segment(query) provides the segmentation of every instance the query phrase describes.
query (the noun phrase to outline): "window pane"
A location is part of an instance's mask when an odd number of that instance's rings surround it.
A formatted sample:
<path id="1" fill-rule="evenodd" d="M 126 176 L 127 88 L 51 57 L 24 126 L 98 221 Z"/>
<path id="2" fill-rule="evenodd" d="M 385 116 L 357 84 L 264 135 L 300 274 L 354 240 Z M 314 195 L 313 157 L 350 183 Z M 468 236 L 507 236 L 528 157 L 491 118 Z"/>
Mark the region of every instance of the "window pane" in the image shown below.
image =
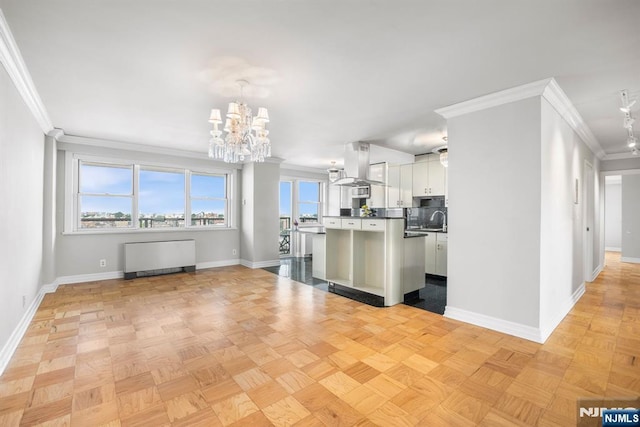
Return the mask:
<path id="1" fill-rule="evenodd" d="M 226 202 L 223 200 L 192 200 L 191 205 L 191 225 L 196 226 L 219 225 L 225 225 L 225 212 Z"/>
<path id="2" fill-rule="evenodd" d="M 312 203 L 299 203 L 299 216 L 300 214 L 299 221 L 302 222 L 318 222 L 318 209 L 319 205 Z"/>
<path id="3" fill-rule="evenodd" d="M 226 198 L 226 193 L 225 176 L 216 176 L 192 174 L 191 177 L 191 197 L 199 198 L 203 197 L 216 198 Z"/>
<path id="4" fill-rule="evenodd" d="M 290 217 L 291 215 L 291 182 L 280 182 L 280 216 L 286 216 Z"/>
<path id="5" fill-rule="evenodd" d="M 287 229 L 291 229 L 292 223 L 291 219 L 292 199 L 292 182 L 286 181 L 281 181 L 280 184 L 279 196 L 280 228 L 281 232 Z"/>
<path id="6" fill-rule="evenodd" d="M 306 201 L 319 202 L 319 189 L 320 183 L 316 182 L 309 182 L 301 181 L 299 184 L 299 189 L 300 193 L 298 197 L 299 201 Z"/>
<path id="7" fill-rule="evenodd" d="M 184 187 L 185 183 L 184 173 L 147 170 L 141 169 L 139 175 L 139 196 L 138 205 L 140 228 L 161 228 L 184 227 L 184 217 L 185 195 Z"/>
<path id="8" fill-rule="evenodd" d="M 105 228 L 126 228 L 131 227 L 132 197 L 82 196 L 79 198 L 80 208 L 80 228 L 87 229 L 94 228 L 98 229 Z"/>
<path id="9" fill-rule="evenodd" d="M 79 184 L 80 193 L 97 193 L 119 195 L 131 195 L 133 186 L 133 175 L 131 167 L 99 165 L 80 163 L 80 186 Z"/>

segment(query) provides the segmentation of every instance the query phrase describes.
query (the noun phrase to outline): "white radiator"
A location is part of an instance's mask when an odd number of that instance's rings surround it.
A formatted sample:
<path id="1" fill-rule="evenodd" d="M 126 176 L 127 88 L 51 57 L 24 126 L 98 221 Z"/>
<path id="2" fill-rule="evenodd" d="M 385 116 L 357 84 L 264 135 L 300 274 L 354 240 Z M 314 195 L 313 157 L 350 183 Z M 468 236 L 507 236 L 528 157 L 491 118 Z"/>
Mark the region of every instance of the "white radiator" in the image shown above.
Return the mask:
<path id="1" fill-rule="evenodd" d="M 125 279 L 136 278 L 141 272 L 145 275 L 154 274 L 161 274 L 175 271 L 178 269 L 186 271 L 195 271 L 196 258 L 195 249 L 195 240 L 179 240 L 175 241 L 164 241 L 133 243 L 124 243 L 124 250 L 125 259 L 124 274 Z"/>

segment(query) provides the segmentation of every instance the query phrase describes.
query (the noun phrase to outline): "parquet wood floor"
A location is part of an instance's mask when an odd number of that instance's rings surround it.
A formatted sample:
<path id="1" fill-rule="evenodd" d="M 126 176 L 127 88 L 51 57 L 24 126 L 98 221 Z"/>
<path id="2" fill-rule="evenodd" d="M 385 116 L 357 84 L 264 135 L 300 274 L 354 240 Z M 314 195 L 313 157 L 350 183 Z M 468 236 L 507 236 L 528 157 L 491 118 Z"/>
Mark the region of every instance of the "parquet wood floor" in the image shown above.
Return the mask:
<path id="1" fill-rule="evenodd" d="M 46 296 L 10 364 L 0 380 L 0 425 L 93 426 L 232 426 L 445 425 L 525 425 L 558 426 L 576 425 L 576 398 L 594 396 L 636 397 L 640 392 L 640 266 L 621 263 L 617 254 L 607 254 L 607 266 L 544 346 L 455 321 L 402 304 L 389 308 L 375 308 L 261 271 L 238 266 L 128 281 L 116 280 L 64 286 Z"/>

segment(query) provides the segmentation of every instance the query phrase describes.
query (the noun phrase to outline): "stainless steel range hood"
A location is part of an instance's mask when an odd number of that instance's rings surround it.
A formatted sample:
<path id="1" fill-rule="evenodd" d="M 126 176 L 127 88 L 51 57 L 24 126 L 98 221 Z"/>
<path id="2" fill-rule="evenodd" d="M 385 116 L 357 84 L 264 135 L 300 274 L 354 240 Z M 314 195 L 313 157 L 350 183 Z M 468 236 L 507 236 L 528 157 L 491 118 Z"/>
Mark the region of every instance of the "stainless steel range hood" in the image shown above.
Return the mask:
<path id="1" fill-rule="evenodd" d="M 333 185 L 353 187 L 358 187 L 374 185 L 385 185 L 384 182 L 369 179 L 370 153 L 370 144 L 365 142 L 353 142 L 345 145 L 345 149 L 344 170 L 346 177 L 336 180 Z"/>

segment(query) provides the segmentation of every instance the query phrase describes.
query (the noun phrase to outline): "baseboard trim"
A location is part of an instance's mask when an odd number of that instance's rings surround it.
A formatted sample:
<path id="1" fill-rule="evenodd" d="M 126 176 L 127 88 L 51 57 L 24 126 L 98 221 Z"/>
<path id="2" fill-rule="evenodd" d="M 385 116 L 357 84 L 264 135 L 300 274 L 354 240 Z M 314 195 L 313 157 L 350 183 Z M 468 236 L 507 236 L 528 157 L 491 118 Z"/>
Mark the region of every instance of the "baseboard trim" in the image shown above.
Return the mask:
<path id="1" fill-rule="evenodd" d="M 46 293 L 53 293 L 57 288 L 57 283 L 55 283 L 42 285 L 34 298 L 22 317 L 6 343 L 0 352 L 0 374 L 1 376 L 9 363 L 18 346 L 27 330 L 29 325 Z"/>
<path id="2" fill-rule="evenodd" d="M 619 247 L 605 247 L 605 251 L 617 252 L 621 252 L 621 248 Z"/>
<path id="3" fill-rule="evenodd" d="M 541 329 L 541 333 L 542 343 L 544 343 L 571 310 L 579 299 L 584 295 L 585 291 L 585 283 L 583 282 L 574 292 L 571 296 L 563 305 L 561 309 L 555 317 L 550 323 L 549 321 L 549 326 Z"/>
<path id="4" fill-rule="evenodd" d="M 262 261 L 254 262 L 242 259 L 241 258 L 240 263 L 240 264 L 246 267 L 254 269 L 267 267 L 276 266 L 280 265 L 280 259 L 274 260 Z"/>
<path id="5" fill-rule="evenodd" d="M 215 261 L 209 262 L 205 262 L 197 263 L 196 265 L 196 269 L 198 270 L 212 268 L 222 267 L 236 265 L 240 264 L 240 260 L 238 259 L 230 259 L 232 260 Z"/>
<path id="6" fill-rule="evenodd" d="M 634 263 L 640 263 L 640 258 L 632 257 L 621 257 L 621 261 L 623 262 Z"/>
<path id="7" fill-rule="evenodd" d="M 90 282 L 106 280 L 119 279 L 124 277 L 124 271 L 112 271 L 110 272 L 98 273 L 64 276 L 58 277 L 56 281 L 58 285 L 68 284 L 72 284 L 86 282 Z"/>
<path id="8" fill-rule="evenodd" d="M 444 316 L 445 317 L 493 330 L 539 343 L 543 343 L 542 336 L 540 329 L 533 327 L 481 314 L 450 306 L 446 306 Z"/>
<path id="9" fill-rule="evenodd" d="M 591 282 L 595 281 L 602 270 L 603 269 L 603 265 L 601 263 L 592 273 L 591 277 L 588 279 L 590 279 L 589 282 Z"/>

